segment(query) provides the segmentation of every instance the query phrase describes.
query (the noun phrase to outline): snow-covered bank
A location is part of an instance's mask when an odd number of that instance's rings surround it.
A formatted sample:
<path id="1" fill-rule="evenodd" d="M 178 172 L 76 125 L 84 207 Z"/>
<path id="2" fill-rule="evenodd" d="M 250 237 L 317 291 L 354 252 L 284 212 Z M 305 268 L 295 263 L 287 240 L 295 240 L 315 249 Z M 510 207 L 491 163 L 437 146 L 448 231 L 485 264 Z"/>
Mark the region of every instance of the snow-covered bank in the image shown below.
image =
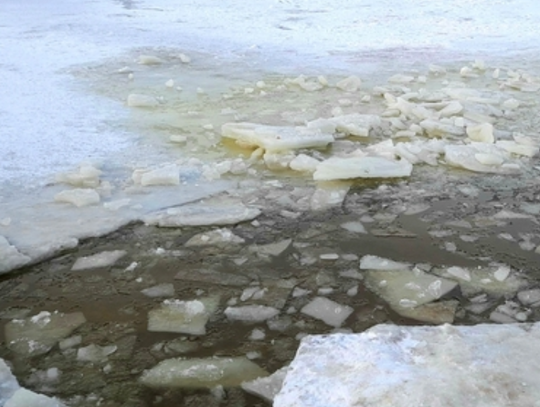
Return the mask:
<path id="1" fill-rule="evenodd" d="M 536 356 L 539 351 L 540 325 L 536 324 L 480 325 L 469 327 L 458 327 L 447 325 L 439 327 L 403 327 L 387 325 L 379 325 L 361 334 L 337 334 L 325 336 L 309 336 L 303 339 L 296 356 L 289 368 L 283 387 L 274 400 L 274 407 L 312 407 L 374 405 L 381 406 L 482 406 L 487 405 L 495 407 L 525 406 L 536 406 L 540 397 L 539 387 L 540 370 L 535 362 Z"/>

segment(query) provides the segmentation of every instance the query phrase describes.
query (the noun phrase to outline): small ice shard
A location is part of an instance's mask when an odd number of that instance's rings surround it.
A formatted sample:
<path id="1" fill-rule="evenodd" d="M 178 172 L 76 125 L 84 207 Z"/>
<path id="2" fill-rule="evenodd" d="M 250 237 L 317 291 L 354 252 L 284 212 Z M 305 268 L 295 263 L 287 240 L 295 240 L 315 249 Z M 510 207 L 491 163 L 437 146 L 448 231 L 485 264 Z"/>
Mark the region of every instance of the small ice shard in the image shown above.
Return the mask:
<path id="1" fill-rule="evenodd" d="M 341 228 L 353 233 L 367 234 L 367 232 L 364 226 L 361 222 L 353 221 L 349 221 L 351 222 L 347 222 L 340 224 Z"/>
<path id="2" fill-rule="evenodd" d="M 163 61 L 158 57 L 150 55 L 140 55 L 138 60 L 139 64 L 144 65 L 158 65 L 163 63 Z"/>
<path id="3" fill-rule="evenodd" d="M 60 341 L 59 342 L 58 344 L 61 351 L 72 348 L 81 344 L 82 342 L 82 336 L 80 335 L 74 335 L 76 336 L 69 337 Z"/>
<path id="4" fill-rule="evenodd" d="M 388 79 L 389 84 L 390 83 L 403 84 L 412 82 L 414 80 L 414 76 L 407 75 L 401 74 L 396 74 L 392 76 Z"/>
<path id="5" fill-rule="evenodd" d="M 292 170 L 296 171 L 307 172 L 314 172 L 320 162 L 320 161 L 316 159 L 305 154 L 300 154 L 290 161 L 289 166 Z"/>
<path id="6" fill-rule="evenodd" d="M 77 361 L 97 363 L 106 361 L 108 356 L 114 353 L 117 349 L 116 345 L 101 346 L 93 344 L 87 345 L 89 346 L 79 348 L 77 352 Z"/>
<path id="7" fill-rule="evenodd" d="M 540 289 L 536 288 L 537 289 L 531 289 L 518 292 L 517 297 L 520 302 L 524 305 L 527 306 L 531 306 L 531 305 L 540 303 Z"/>
<path id="8" fill-rule="evenodd" d="M 376 115 L 353 113 L 355 114 L 341 115 L 328 119 L 334 126 L 336 131 L 348 135 L 360 137 L 368 137 L 371 129 L 375 126 L 380 125 L 381 121 L 380 117 Z M 312 122 L 308 123 L 308 127 L 313 126 Z"/>
<path id="9" fill-rule="evenodd" d="M 336 83 L 337 88 L 347 92 L 356 92 L 361 86 L 361 79 L 354 75 L 352 75 L 348 77 L 343 79 Z"/>
<path id="10" fill-rule="evenodd" d="M 340 327 L 353 311 L 353 308 L 346 305 L 342 305 L 335 302 L 324 297 L 316 297 L 299 311 L 304 314 L 320 320 L 327 324 L 334 327 Z"/>
<path id="11" fill-rule="evenodd" d="M 166 297 L 171 297 L 175 295 L 175 290 L 173 284 L 169 283 L 163 283 L 141 290 L 141 293 L 146 296 L 151 298 Z"/>
<path id="12" fill-rule="evenodd" d="M 244 357 L 220 358 L 216 357 L 210 358 L 198 358 L 188 359 L 184 358 L 168 359 L 161 362 L 153 368 L 144 371 L 140 379 L 141 383 L 152 388 L 213 388 L 217 386 L 230 387 L 236 387 L 240 386 L 242 382 L 254 380 L 260 377 L 264 377 L 269 374 L 258 366 Z"/>
<path id="13" fill-rule="evenodd" d="M 227 307 L 224 312 L 227 318 L 232 321 L 239 321 L 247 323 L 256 323 L 261 322 L 274 317 L 278 315 L 280 311 L 275 308 L 266 306 L 258 305 L 247 305 L 249 306 L 231 307 Z"/>
<path id="14" fill-rule="evenodd" d="M 522 155 L 528 157 L 532 157 L 539 153 L 539 147 L 535 145 L 529 145 L 518 143 L 514 141 L 506 140 L 501 140 L 496 142 L 496 146 L 500 147 L 510 153 L 518 155 Z"/>
<path id="15" fill-rule="evenodd" d="M 467 269 L 461 268 L 463 267 L 452 266 L 447 269 L 448 274 L 461 280 L 470 281 L 471 281 L 471 277 L 470 273 Z"/>
<path id="16" fill-rule="evenodd" d="M 231 225 L 255 219 L 262 212 L 258 209 L 244 206 L 244 204 L 215 206 L 199 204 L 197 205 L 187 205 L 170 209 L 145 216 L 142 220 L 148 225 L 156 225 L 162 227 L 203 226 L 220 226 Z"/>
<path id="17" fill-rule="evenodd" d="M 2 407 L 65 407 L 65 405 L 55 398 L 51 398 L 47 396 L 40 394 L 35 393 L 29 390 L 22 388 L 17 389 L 9 400 L 8 399 Z"/>
<path id="18" fill-rule="evenodd" d="M 346 158 L 332 157 L 320 163 L 317 168 L 313 176 L 314 180 L 332 180 L 362 178 L 383 178 L 406 177 L 410 176 L 412 172 L 412 164 L 405 160 L 398 161 L 394 161 L 379 157 L 372 157 L 367 156 L 363 157 L 350 157 Z"/>
<path id="19" fill-rule="evenodd" d="M 445 301 L 435 302 L 418 306 L 413 308 L 408 308 L 404 307 L 398 308 L 393 308 L 396 312 L 405 317 L 433 324 L 453 324 L 459 302 L 455 300 L 451 300 L 449 301 Z"/>
<path id="20" fill-rule="evenodd" d="M 520 102 L 517 100 L 512 98 L 507 100 L 506 100 L 502 103 L 502 107 L 506 109 L 512 110 L 516 109 L 520 106 Z"/>
<path id="21" fill-rule="evenodd" d="M 289 369 L 287 365 L 269 376 L 242 383 L 241 386 L 243 390 L 249 393 L 260 397 L 272 403 L 275 396 L 278 394 L 282 387 L 284 381 Z"/>
<path id="22" fill-rule="evenodd" d="M 156 97 L 148 95 L 138 94 L 129 94 L 127 100 L 127 106 L 132 107 L 145 108 L 149 108 L 156 107 L 160 104 Z"/>
<path id="23" fill-rule="evenodd" d="M 403 308 L 412 308 L 435 301 L 456 288 L 459 284 L 452 280 L 432 275 L 424 272 L 418 269 L 412 271 L 408 270 L 396 270 L 392 271 L 382 270 L 371 270 L 366 272 L 366 282 L 369 288 L 380 296 L 391 305 L 394 310 L 398 311 Z"/>
<path id="24" fill-rule="evenodd" d="M 80 165 L 78 172 L 58 174 L 55 178 L 56 182 L 63 183 L 78 187 L 87 188 L 93 188 L 98 187 L 100 182 L 99 178 L 102 172 L 90 164 L 87 163 Z"/>
<path id="25" fill-rule="evenodd" d="M 515 168 L 506 164 L 508 157 L 508 153 L 502 150 L 495 145 L 486 143 L 472 143 L 468 145 L 446 145 L 444 150 L 446 163 L 451 166 L 463 168 L 471 171 L 485 173 L 498 173 L 502 174 L 515 173 L 519 171 L 519 167 Z M 492 163 L 503 160 L 503 164 L 499 166 L 491 164 L 491 165 L 482 164 L 478 159 Z M 478 157 L 477 154 L 483 154 Z"/>
<path id="26" fill-rule="evenodd" d="M 127 252 L 123 250 L 115 250 L 113 251 L 105 251 L 98 253 L 94 255 L 82 257 L 77 259 L 70 270 L 74 271 L 106 267 L 113 266 L 116 262 L 127 254 Z"/>
<path id="27" fill-rule="evenodd" d="M 161 304 L 160 308 L 149 311 L 148 316 L 148 331 L 155 332 L 170 332 L 181 333 L 191 335 L 202 335 L 206 334 L 206 324 L 210 316 L 217 309 L 218 301 L 214 298 L 208 298 L 204 299 L 190 301 L 170 300 L 166 300 Z"/>
<path id="28" fill-rule="evenodd" d="M 174 80 L 172 79 L 170 79 L 165 82 L 165 86 L 168 88 L 173 88 L 175 84 Z"/>
<path id="29" fill-rule="evenodd" d="M 330 143 L 334 141 L 334 137 L 330 134 L 322 134 L 317 130 L 313 130 L 306 127 L 287 127 L 269 126 L 252 123 L 227 123 L 222 126 L 222 137 L 236 140 L 239 145 L 252 148 L 257 146 L 261 147 L 267 151 L 282 151 L 306 148 L 326 147 Z"/>
<path id="30" fill-rule="evenodd" d="M 496 280 L 500 282 L 502 282 L 506 280 L 509 276 L 511 272 L 511 268 L 505 265 L 501 265 L 498 269 L 494 271 L 493 275 Z"/>
<path id="31" fill-rule="evenodd" d="M 431 64 L 428 68 L 430 73 L 436 75 L 445 75 L 446 73 L 446 69 L 443 67 L 435 64 Z"/>
<path id="32" fill-rule="evenodd" d="M 181 144 L 185 143 L 188 139 L 188 137 L 184 135 L 171 135 L 169 138 L 170 141 L 176 143 Z"/>
<path id="33" fill-rule="evenodd" d="M 188 240 L 185 244 L 186 247 L 201 246 L 224 245 L 228 244 L 231 245 L 241 244 L 245 242 L 244 239 L 234 234 L 231 230 L 226 228 L 222 228 L 194 235 L 193 237 Z"/>
<path id="34" fill-rule="evenodd" d="M 296 156 L 291 152 L 284 152 L 286 153 L 280 152 L 281 153 L 266 152 L 263 156 L 264 162 L 268 169 L 272 170 L 277 171 L 288 169 L 290 164 Z"/>
<path id="35" fill-rule="evenodd" d="M 93 189 L 88 189 L 76 188 L 78 189 L 66 190 L 56 194 L 54 198 L 55 202 L 63 202 L 72 204 L 78 207 L 82 207 L 86 206 L 95 205 L 100 202 L 100 195 Z"/>
<path id="36" fill-rule="evenodd" d="M 455 125 L 431 119 L 427 119 L 420 122 L 419 124 L 424 131 L 431 137 L 448 137 L 449 135 L 454 136 L 460 136 L 464 134 L 464 129 Z"/>
<path id="37" fill-rule="evenodd" d="M 452 101 L 442 109 L 439 112 L 439 116 L 442 117 L 450 117 L 455 115 L 459 113 L 463 110 L 463 105 L 458 101 Z"/>
<path id="38" fill-rule="evenodd" d="M 350 187 L 349 185 L 340 185 L 342 186 L 330 187 L 323 187 L 317 188 L 311 198 L 310 202 L 310 206 L 311 210 L 315 211 L 326 210 L 333 207 L 341 206 L 346 197 Z"/>
<path id="39" fill-rule="evenodd" d="M 263 340 L 266 336 L 264 330 L 259 329 L 255 328 L 250 334 L 249 339 L 255 341 Z"/>
<path id="40" fill-rule="evenodd" d="M 318 80 L 310 80 L 303 75 L 299 75 L 296 79 L 286 79 L 285 82 L 286 85 L 295 85 L 306 91 L 312 92 L 320 90 L 325 86 Z"/>
<path id="41" fill-rule="evenodd" d="M 12 270 L 23 266 L 27 264 L 31 261 L 31 258 L 19 252 L 17 248 L 9 243 L 7 239 L 4 236 L 0 235 L 0 274 L 2 274 Z"/>
<path id="42" fill-rule="evenodd" d="M 360 269 L 367 270 L 410 270 L 410 264 L 406 263 L 398 262 L 391 260 L 372 255 L 366 255 L 361 258 L 360 263 Z"/>
<path id="43" fill-rule="evenodd" d="M 8 322 L 5 326 L 5 337 L 8 348 L 21 355 L 30 356 L 42 355 L 46 353 L 60 340 L 70 335 L 73 331 L 86 322 L 84 315 L 80 312 L 65 314 L 56 311 L 52 313 L 44 311 L 34 316 L 23 319 L 18 319 Z"/>
<path id="44" fill-rule="evenodd" d="M 292 242 L 292 239 L 286 239 L 273 243 L 262 245 L 254 245 L 250 247 L 250 251 L 257 253 L 260 256 L 266 257 L 267 256 L 272 256 L 276 257 L 280 255 L 288 249 Z"/>
<path id="45" fill-rule="evenodd" d="M 179 168 L 175 163 L 158 168 L 152 169 L 138 169 L 133 172 L 132 177 L 135 184 L 145 186 L 168 185 L 180 185 L 180 173 Z"/>
<path id="46" fill-rule="evenodd" d="M 178 57 L 182 63 L 187 64 L 191 62 L 191 58 L 188 55 L 181 53 L 177 55 L 179 56 Z"/>
<path id="47" fill-rule="evenodd" d="M 116 211 L 131 204 L 131 199 L 129 198 L 123 198 L 125 199 L 120 199 L 108 202 L 103 203 L 103 207 L 111 211 Z"/>
<path id="48" fill-rule="evenodd" d="M 489 123 L 484 123 L 474 126 L 467 126 L 466 131 L 468 136 L 472 141 L 488 143 L 494 143 L 495 139 L 493 133 L 493 125 Z"/>
<path id="49" fill-rule="evenodd" d="M 482 153 L 475 153 L 474 157 L 480 164 L 488 166 L 501 166 L 504 162 L 504 158 L 503 158 L 499 155 L 490 154 Z"/>

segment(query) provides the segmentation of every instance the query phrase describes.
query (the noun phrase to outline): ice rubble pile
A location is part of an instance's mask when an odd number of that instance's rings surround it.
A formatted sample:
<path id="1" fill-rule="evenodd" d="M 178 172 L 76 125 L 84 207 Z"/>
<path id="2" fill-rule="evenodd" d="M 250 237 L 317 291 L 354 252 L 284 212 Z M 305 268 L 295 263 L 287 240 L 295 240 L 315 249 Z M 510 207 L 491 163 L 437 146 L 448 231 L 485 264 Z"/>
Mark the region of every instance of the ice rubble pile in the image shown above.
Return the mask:
<path id="1" fill-rule="evenodd" d="M 239 146 L 255 150 L 251 158 L 261 157 L 270 169 L 290 168 L 297 171 L 312 172 L 315 180 L 331 180 L 335 179 L 405 177 L 410 175 L 414 164 L 426 164 L 435 166 L 440 163 L 477 172 L 505 174 L 519 172 L 521 159 L 533 156 L 538 153 L 540 140 L 515 132 L 505 131 L 496 127 L 498 123 L 513 118 L 521 102 L 512 96 L 518 92 L 537 92 L 540 88 L 540 81 L 524 73 L 507 70 L 505 79 L 499 68 L 492 72 L 490 80 L 495 82 L 502 90 L 492 91 L 469 88 L 463 81 L 473 78 L 488 77 L 484 64 L 478 61 L 471 67 L 464 67 L 460 72 L 459 81 L 445 80 L 441 89 L 428 91 L 427 77 L 421 76 L 394 75 L 387 86 L 374 88 L 371 96 L 359 93 L 360 83 L 355 76 L 336 83 L 336 88 L 363 102 L 372 100 L 372 96 L 382 97 L 387 108 L 380 115 L 355 113 L 343 114 L 341 107 L 333 110 L 334 117 L 306 121 L 302 127 L 273 126 L 244 122 L 223 124 L 221 137 L 235 140 Z M 368 142 L 381 136 L 390 135 L 390 138 L 368 146 L 356 142 L 353 150 L 333 156 L 322 161 L 310 155 L 306 149 L 322 149 L 345 137 L 365 138 Z M 318 91 L 328 86 L 327 80 L 310 81 L 301 75 L 294 80 L 285 80 L 286 86 L 297 86 L 306 91 Z M 439 77 L 447 74 L 443 67 L 430 66 L 431 75 Z M 504 89 L 514 93 L 510 96 Z"/>
<path id="2" fill-rule="evenodd" d="M 403 327 L 391 325 L 378 325 L 361 334 L 339 334 L 304 337 L 295 357 L 289 368 L 282 388 L 274 400 L 274 407 L 311 407 L 375 405 L 382 407 L 391 406 L 488 406 L 499 407 L 535 405 L 540 398 L 540 369 L 535 360 L 540 348 L 540 323 L 528 324 L 422 327 Z"/>

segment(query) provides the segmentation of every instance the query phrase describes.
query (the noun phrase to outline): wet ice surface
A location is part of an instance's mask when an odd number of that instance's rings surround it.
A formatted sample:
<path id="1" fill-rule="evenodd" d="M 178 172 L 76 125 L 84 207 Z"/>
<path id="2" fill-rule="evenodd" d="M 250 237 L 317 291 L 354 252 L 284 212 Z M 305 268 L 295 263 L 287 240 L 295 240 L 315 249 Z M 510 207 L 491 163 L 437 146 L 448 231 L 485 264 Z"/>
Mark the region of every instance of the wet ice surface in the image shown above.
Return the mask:
<path id="1" fill-rule="evenodd" d="M 537 6 L 523 4 L 526 15 L 507 2 L 379 2 L 375 3 L 262 1 L 216 8 L 214 2 L 192 2 L 179 9 L 167 2 L 99 1 L 49 6 L 7 1 L 0 14 L 3 77 L 7 78 L 1 104 L 3 153 L 0 165 L 0 273 L 53 257 L 0 280 L 3 346 L 0 356 L 10 361 L 22 386 L 60 398 L 69 406 L 218 405 L 266 405 L 277 385 L 268 377 L 239 388 L 238 371 L 262 377 L 289 364 L 301 338 L 310 333 L 360 332 L 377 323 L 508 323 L 538 320 L 538 262 L 540 239 L 537 181 L 538 117 Z"/>

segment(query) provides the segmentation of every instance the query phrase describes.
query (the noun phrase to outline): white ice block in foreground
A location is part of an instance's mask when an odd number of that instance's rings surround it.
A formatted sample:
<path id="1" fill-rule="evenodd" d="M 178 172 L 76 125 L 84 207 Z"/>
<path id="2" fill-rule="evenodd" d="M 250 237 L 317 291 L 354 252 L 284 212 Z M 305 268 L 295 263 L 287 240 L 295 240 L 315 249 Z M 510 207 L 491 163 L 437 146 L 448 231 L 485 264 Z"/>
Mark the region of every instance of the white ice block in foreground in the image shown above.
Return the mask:
<path id="1" fill-rule="evenodd" d="M 305 127 L 287 127 L 269 126 L 252 123 L 227 123 L 222 126 L 222 137 L 236 140 L 237 144 L 248 147 L 260 146 L 267 151 L 280 151 L 306 148 L 325 147 L 330 143 L 334 141 L 334 137 L 329 134 L 323 134 L 317 130 L 309 129 Z"/>
<path id="2" fill-rule="evenodd" d="M 274 407 L 319 407 L 338 406 L 342 407 L 365 406 L 391 407 L 426 406 L 451 407 L 461 406 L 482 407 L 537 406 L 540 399 L 540 365 L 536 362 L 540 349 L 540 323 L 532 324 L 480 325 L 475 326 L 405 327 L 390 325 L 378 325 L 361 334 L 339 334 L 320 336 L 308 336 L 303 339 L 286 377 L 283 388 L 274 400 Z"/>
<path id="3" fill-rule="evenodd" d="M 314 180 L 331 180 L 361 178 L 383 178 L 406 177 L 411 175 L 413 166 L 407 160 L 395 161 L 380 157 L 373 157 L 367 156 L 365 157 L 351 157 L 343 158 L 333 157 L 319 164 L 313 176 Z"/>

